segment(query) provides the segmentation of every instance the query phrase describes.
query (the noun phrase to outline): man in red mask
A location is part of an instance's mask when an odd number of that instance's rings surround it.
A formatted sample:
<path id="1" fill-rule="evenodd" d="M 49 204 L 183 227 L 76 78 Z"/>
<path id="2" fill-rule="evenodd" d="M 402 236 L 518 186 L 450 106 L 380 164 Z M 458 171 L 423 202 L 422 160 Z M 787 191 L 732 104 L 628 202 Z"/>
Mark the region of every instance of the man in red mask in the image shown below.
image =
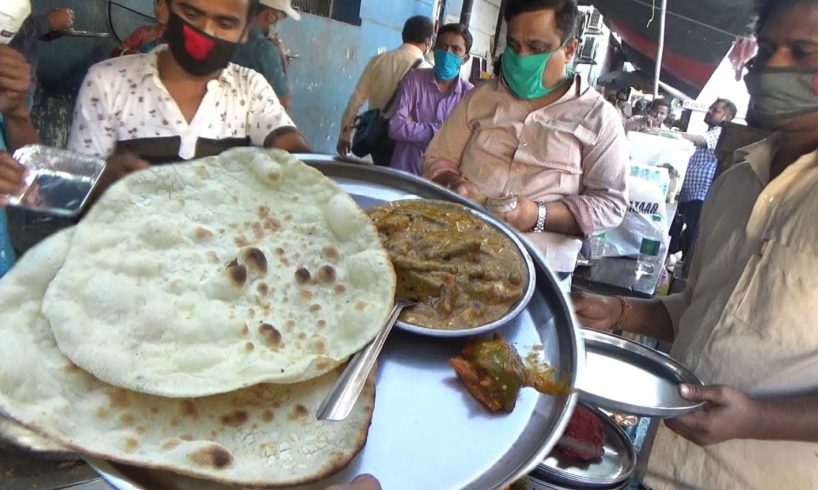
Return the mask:
<path id="1" fill-rule="evenodd" d="M 234 53 L 247 34 L 248 24 L 257 6 L 257 0 L 169 0 L 169 19 L 165 34 L 168 44 L 151 52 L 102 62 L 91 67 L 81 87 L 68 144 L 70 150 L 107 157 L 108 165 L 102 183 L 103 188 L 127 174 L 158 164 L 169 163 L 215 155 L 231 147 L 252 145 L 283 149 L 292 152 L 310 152 L 309 147 L 280 103 L 269 83 L 257 72 L 229 63 Z"/>

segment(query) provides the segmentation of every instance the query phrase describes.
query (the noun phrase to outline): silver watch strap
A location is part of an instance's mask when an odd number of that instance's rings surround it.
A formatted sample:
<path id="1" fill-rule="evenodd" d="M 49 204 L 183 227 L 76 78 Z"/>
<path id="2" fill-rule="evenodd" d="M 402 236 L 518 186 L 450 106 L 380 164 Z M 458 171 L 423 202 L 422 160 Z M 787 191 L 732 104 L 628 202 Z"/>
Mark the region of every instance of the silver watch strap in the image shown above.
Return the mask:
<path id="1" fill-rule="evenodd" d="M 530 231 L 537 233 L 541 233 L 545 231 L 544 228 L 546 219 L 547 211 L 545 202 L 540 201 L 536 203 L 538 207 L 538 211 L 536 224 Z"/>

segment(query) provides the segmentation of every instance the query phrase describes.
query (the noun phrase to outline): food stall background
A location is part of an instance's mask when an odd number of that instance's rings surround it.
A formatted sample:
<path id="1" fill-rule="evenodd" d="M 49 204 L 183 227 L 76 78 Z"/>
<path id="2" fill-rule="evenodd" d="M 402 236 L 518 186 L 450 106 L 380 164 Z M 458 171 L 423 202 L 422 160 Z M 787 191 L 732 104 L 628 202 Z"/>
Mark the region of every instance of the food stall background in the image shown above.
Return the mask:
<path id="1" fill-rule="evenodd" d="M 380 52 L 396 48 L 401 42 L 401 30 L 406 18 L 415 15 L 426 15 L 446 22 L 460 17 L 463 0 L 294 0 L 294 5 L 299 6 L 304 14 L 300 23 L 287 19 L 281 23 L 278 33 L 292 53 L 299 56 L 290 64 L 289 75 L 295 94 L 290 114 L 318 152 L 333 153 L 338 135 L 340 117 L 360 75 L 369 59 Z M 64 146 L 75 94 L 90 65 L 106 58 L 116 44 L 115 37 L 110 35 L 109 39 L 65 37 L 49 43 L 41 43 L 39 73 L 42 89 L 35 112 L 35 119 L 47 143 L 57 146 Z M 75 28 L 98 32 L 112 32 L 122 38 L 149 20 L 127 9 L 153 16 L 153 0 L 32 0 L 33 12 L 47 12 L 50 8 L 69 7 L 75 10 Z M 472 7 L 470 27 L 476 40 L 471 53 L 484 59 L 490 57 L 501 0 L 474 0 Z M 469 72 L 472 67 L 466 66 L 463 71 Z"/>

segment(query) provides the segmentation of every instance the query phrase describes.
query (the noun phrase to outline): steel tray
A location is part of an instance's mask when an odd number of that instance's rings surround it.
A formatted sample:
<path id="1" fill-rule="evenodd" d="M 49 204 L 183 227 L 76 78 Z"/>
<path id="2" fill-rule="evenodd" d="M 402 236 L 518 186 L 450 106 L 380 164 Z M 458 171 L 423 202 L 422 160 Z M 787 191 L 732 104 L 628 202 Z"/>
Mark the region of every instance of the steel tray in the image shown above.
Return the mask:
<path id="1" fill-rule="evenodd" d="M 528 474 L 543 461 L 564 430 L 577 399 L 577 393 L 555 397 L 541 395 L 530 389 L 522 389 L 515 410 L 509 414 L 490 414 L 468 395 L 448 364 L 448 360 L 462 349 L 465 339 L 431 338 L 395 330 L 385 346 L 378 371 L 375 411 L 366 446 L 348 467 L 332 478 L 311 487 L 324 489 L 329 484 L 349 481 L 358 473 L 371 473 L 378 477 L 384 488 L 391 490 L 446 489 L 497 489 Z M 535 345 L 543 345 L 542 360 L 555 367 L 558 378 L 574 387 L 583 367 L 584 350 L 569 303 L 540 254 L 525 241 L 536 266 L 537 287 L 526 309 L 498 331 L 515 344 L 524 356 Z M 340 163 L 327 156 L 301 155 L 301 159 L 336 181 L 364 208 L 388 201 L 416 197 L 448 200 L 478 209 L 476 205 L 443 188 L 401 172 L 376 167 Z M 164 481 L 163 487 L 179 490 L 184 488 L 215 489 L 218 485 L 173 475 L 119 466 L 114 471 L 108 463 L 92 462 L 102 476 L 117 489 L 158 488 L 156 481 Z"/>
<path id="2" fill-rule="evenodd" d="M 636 454 L 632 443 L 623 430 L 608 416 L 599 410 L 586 405 L 602 422 L 605 434 L 604 453 L 600 460 L 588 464 L 578 465 L 564 459 L 552 452 L 531 476 L 553 484 L 554 483 L 571 488 L 601 487 L 608 488 L 624 484 L 630 480 L 636 468 Z"/>
<path id="3" fill-rule="evenodd" d="M 582 329 L 582 335 L 586 348 L 586 365 L 585 376 L 579 382 L 580 397 L 583 402 L 616 411 L 639 416 L 671 418 L 701 409 L 705 403 L 692 403 L 679 396 L 678 385 L 682 383 L 703 384 L 689 369 L 665 354 L 620 337 L 594 330 Z"/>
<path id="4" fill-rule="evenodd" d="M 20 195 L 9 196 L 9 205 L 41 212 L 60 217 L 75 217 L 79 215 L 87 203 L 93 189 L 106 166 L 105 159 L 41 145 L 30 145 L 19 149 L 14 154 L 14 158 L 26 168 L 25 185 Z"/>

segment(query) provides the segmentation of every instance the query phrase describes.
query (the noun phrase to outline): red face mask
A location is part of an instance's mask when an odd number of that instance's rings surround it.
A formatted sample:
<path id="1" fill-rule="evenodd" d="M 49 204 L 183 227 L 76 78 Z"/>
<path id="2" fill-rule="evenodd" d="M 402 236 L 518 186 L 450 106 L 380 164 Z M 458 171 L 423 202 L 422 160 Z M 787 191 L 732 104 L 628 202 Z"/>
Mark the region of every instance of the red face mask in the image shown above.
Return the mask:
<path id="1" fill-rule="evenodd" d="M 212 74 L 227 67 L 239 44 L 211 36 L 187 22 L 171 10 L 165 35 L 171 52 L 177 62 L 184 70 L 192 75 L 202 77 Z"/>

